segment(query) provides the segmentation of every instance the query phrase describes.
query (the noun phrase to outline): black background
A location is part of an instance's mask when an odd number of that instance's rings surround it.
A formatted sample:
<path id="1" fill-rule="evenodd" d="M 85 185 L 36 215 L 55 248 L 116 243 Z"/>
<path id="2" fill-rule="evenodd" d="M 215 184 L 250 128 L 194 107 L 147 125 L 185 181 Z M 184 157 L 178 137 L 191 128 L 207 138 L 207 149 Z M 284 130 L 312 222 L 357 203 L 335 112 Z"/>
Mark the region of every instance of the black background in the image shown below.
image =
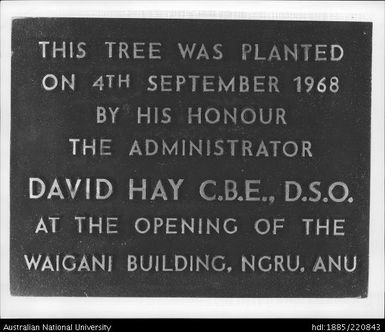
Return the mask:
<path id="1" fill-rule="evenodd" d="M 368 261 L 370 130 L 371 23 L 195 20 L 99 19 L 73 19 L 35 18 L 14 20 L 12 38 L 11 192 L 11 293 L 15 295 L 68 296 L 145 296 L 286 297 L 354 297 L 367 295 Z M 193 138 L 281 139 L 312 140 L 314 157 L 310 159 L 291 158 L 169 157 L 128 157 L 129 141 L 146 137 Z M 180 122 L 169 125 L 135 125 L 131 114 L 125 114 L 116 125 L 96 125 L 95 111 L 96 105 L 136 106 L 170 106 L 182 113 L 191 105 L 227 107 L 235 106 L 284 107 L 287 111 L 288 126 L 189 126 Z M 276 75 L 284 83 L 281 94 L 194 93 L 146 93 L 142 81 L 149 74 Z M 212 254 L 228 256 L 234 268 L 230 274 L 212 272 L 190 273 L 129 273 L 125 271 L 125 257 L 128 253 L 145 254 Z M 115 194 L 108 201 L 32 200 L 28 198 L 28 177 L 41 177 L 51 181 L 56 177 L 107 177 L 115 183 Z M 339 62 L 242 62 L 238 56 L 241 43 L 259 43 L 270 47 L 275 43 L 341 44 L 344 49 L 344 59 Z M 140 216 L 189 217 L 234 217 L 238 219 L 239 231 L 236 235 L 141 235 L 133 233 L 133 221 Z M 97 253 L 114 254 L 118 264 L 113 273 L 48 272 L 28 271 L 23 258 L 24 253 Z M 206 179 L 262 179 L 266 192 L 277 196 L 274 205 L 248 202 L 204 202 L 198 195 L 199 182 Z M 302 182 L 321 181 L 326 184 L 336 181 L 345 181 L 351 190 L 355 203 L 283 203 L 283 186 L 285 179 Z M 176 202 L 127 201 L 128 178 L 185 178 L 185 191 L 182 199 Z M 242 254 L 268 255 L 279 254 L 300 254 L 305 259 L 307 270 L 303 273 L 240 273 L 238 260 Z M 158 41 L 163 43 L 162 60 L 129 60 L 107 59 L 103 41 Z M 72 217 L 85 214 L 94 216 L 111 215 L 120 217 L 120 233 L 115 235 L 92 235 L 76 234 Z M 114 157 L 73 157 L 68 142 L 69 137 L 106 137 L 114 139 Z M 181 61 L 177 56 L 176 42 L 224 43 L 224 61 Z M 88 54 L 87 59 L 41 59 L 38 41 L 86 41 Z M 342 85 L 338 94 L 296 94 L 291 80 L 298 75 L 338 76 Z M 300 220 L 304 217 L 321 217 L 346 218 L 345 237 L 305 237 Z M 358 255 L 358 269 L 352 273 L 310 273 L 315 256 L 328 255 Z M 91 88 L 91 84 L 101 73 L 130 73 L 136 78 L 131 89 L 99 91 Z M 45 92 L 41 86 L 41 77 L 50 72 L 61 74 L 77 73 L 79 85 L 77 91 Z M 260 217 L 286 217 L 288 227 L 279 236 L 258 236 L 253 230 L 253 221 Z M 61 230 L 56 234 L 34 234 L 36 225 L 41 215 L 62 217 Z"/>

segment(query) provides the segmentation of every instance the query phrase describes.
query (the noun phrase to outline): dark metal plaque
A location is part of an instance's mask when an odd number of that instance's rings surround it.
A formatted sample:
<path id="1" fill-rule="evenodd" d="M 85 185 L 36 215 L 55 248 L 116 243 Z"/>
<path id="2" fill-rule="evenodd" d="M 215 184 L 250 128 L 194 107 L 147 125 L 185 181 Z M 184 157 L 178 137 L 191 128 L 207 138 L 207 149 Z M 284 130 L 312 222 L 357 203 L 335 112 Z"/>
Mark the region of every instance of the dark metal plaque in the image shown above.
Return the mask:
<path id="1" fill-rule="evenodd" d="M 56 296 L 244 297 L 366 297 L 368 284 L 371 69 L 371 23 L 349 22 L 129 19 L 64 18 L 19 18 L 12 22 L 11 143 L 11 237 L 10 260 L 11 293 L 15 295 Z"/>

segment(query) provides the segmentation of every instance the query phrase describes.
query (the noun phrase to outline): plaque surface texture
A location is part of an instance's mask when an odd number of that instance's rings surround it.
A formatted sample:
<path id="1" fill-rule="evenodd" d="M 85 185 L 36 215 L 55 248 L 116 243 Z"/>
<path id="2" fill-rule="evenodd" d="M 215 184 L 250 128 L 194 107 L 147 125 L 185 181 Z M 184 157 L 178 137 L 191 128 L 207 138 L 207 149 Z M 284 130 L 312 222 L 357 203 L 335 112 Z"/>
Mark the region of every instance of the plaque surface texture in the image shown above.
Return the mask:
<path id="1" fill-rule="evenodd" d="M 10 270 L 11 294 L 19 296 L 230 297 L 366 297 L 368 284 L 371 78 L 372 24 L 360 22 L 74 18 L 16 18 L 12 25 L 11 122 L 11 171 Z"/>

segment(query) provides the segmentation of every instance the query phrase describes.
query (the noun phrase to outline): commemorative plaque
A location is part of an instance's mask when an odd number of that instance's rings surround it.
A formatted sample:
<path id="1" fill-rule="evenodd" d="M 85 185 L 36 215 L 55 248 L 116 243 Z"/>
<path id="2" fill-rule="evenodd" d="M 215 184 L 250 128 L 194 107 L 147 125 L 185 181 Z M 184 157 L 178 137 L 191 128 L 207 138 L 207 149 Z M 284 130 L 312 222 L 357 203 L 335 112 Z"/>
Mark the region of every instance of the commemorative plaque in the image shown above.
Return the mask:
<path id="1" fill-rule="evenodd" d="M 21 296 L 233 297 L 366 297 L 368 288 L 371 77 L 371 23 L 359 22 L 69 18 L 17 18 L 12 25 L 11 126 L 11 171 L 10 270 L 11 294 Z"/>

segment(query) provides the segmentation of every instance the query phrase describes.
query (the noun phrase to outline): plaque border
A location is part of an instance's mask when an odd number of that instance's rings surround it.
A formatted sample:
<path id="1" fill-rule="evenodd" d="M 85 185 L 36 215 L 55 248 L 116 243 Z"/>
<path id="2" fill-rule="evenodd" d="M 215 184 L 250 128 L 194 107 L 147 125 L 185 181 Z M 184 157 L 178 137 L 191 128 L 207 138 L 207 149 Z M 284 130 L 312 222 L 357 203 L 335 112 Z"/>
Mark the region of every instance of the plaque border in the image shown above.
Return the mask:
<path id="1" fill-rule="evenodd" d="M 384 139 L 384 95 L 384 2 L 357 2 L 353 1 L 325 3 L 321 1 L 287 3 L 262 1 L 255 2 L 239 1 L 213 1 L 187 2 L 157 1 L 125 2 L 118 1 L 98 2 L 79 1 L 69 4 L 64 1 L 41 2 L 29 1 L 19 1 L 15 2 L 3 1 L 1 5 L 1 173 L 1 270 L 1 316 L 5 318 L 22 317 L 108 317 L 112 318 L 145 317 L 263 317 L 276 318 L 352 317 L 356 318 L 383 317 L 384 313 Z M 367 298 L 185 298 L 116 298 L 100 297 L 96 298 L 72 297 L 16 297 L 10 295 L 9 279 L 10 165 L 10 124 L 11 20 L 18 17 L 84 17 L 129 18 L 220 19 L 268 20 L 343 21 L 357 22 L 364 21 L 373 22 L 371 153 L 369 256 L 369 281 Z"/>

